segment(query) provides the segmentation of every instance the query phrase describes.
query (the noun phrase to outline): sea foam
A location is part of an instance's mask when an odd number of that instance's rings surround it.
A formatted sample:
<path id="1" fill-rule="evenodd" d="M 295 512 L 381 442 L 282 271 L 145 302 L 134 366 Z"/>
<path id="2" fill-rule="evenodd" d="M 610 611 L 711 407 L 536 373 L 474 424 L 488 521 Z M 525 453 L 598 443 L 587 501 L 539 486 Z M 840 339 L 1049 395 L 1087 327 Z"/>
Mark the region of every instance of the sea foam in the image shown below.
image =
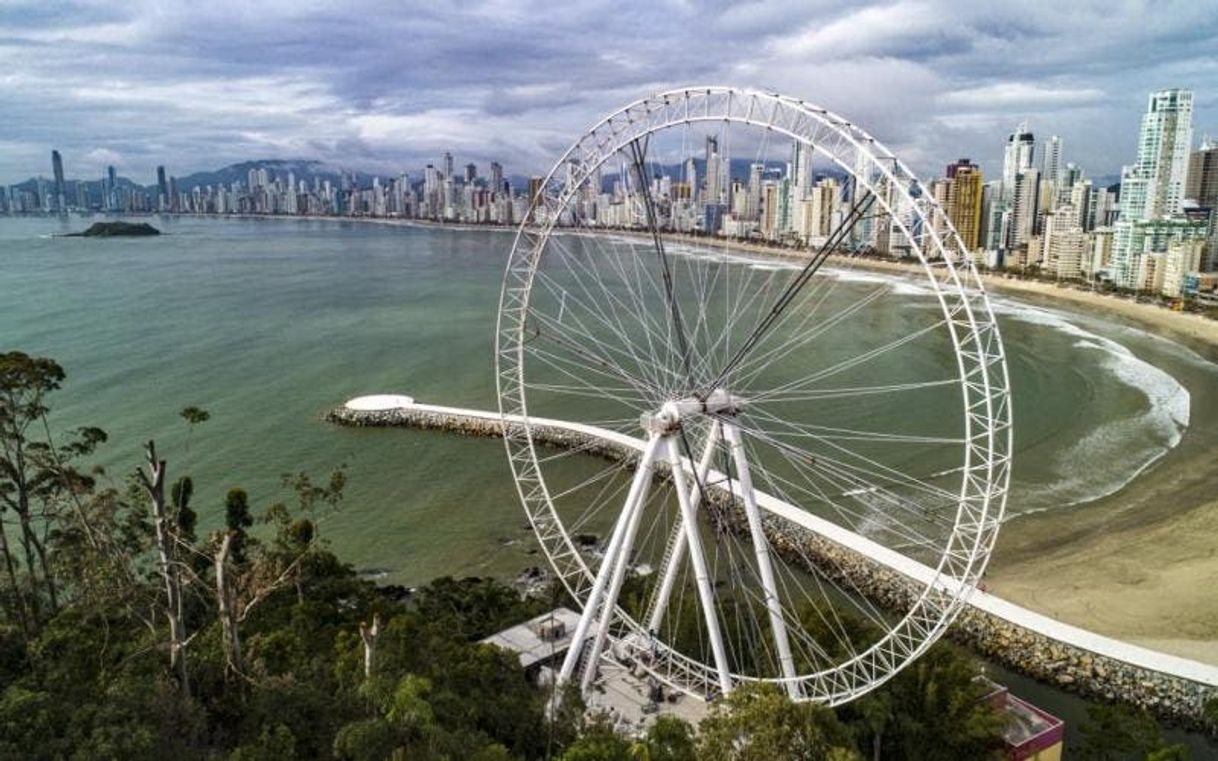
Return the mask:
<path id="1" fill-rule="evenodd" d="M 1122 344 L 1081 327 L 1069 314 L 1000 299 L 991 301 L 995 313 L 1026 323 L 1047 327 L 1074 337 L 1073 347 L 1081 351 L 1101 352 L 1099 365 L 1124 385 L 1136 389 L 1146 397 L 1148 408 L 1141 414 L 1101 423 L 1058 456 L 1057 481 L 1026 492 L 1023 499 L 1038 506 L 1016 512 L 1026 514 L 1056 507 L 1081 504 L 1105 497 L 1122 489 L 1179 444 L 1190 422 L 1191 400 L 1189 391 L 1169 373 L 1140 358 Z"/>

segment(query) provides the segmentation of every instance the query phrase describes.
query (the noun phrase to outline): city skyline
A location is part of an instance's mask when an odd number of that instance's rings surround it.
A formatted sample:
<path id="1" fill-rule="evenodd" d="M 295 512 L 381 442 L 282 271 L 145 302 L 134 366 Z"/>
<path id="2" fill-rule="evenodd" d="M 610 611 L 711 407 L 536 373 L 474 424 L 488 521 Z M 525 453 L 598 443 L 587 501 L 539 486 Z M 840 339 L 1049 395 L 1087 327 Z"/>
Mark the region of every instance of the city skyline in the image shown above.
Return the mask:
<path id="1" fill-rule="evenodd" d="M 908 235 L 890 221 L 901 214 L 898 201 L 882 179 L 860 194 L 861 177 L 839 165 L 816 164 L 819 153 L 797 140 L 773 153 L 745 140 L 743 150 L 750 158 L 731 155 L 732 133 L 725 128 L 720 133 L 684 133 L 676 162 L 661 144 L 647 168 L 609 159 L 585 168 L 572 159 L 550 181 L 564 185 L 570 208 L 531 207 L 544 190 L 552 202 L 557 189 L 538 176 L 508 178 L 497 161 L 480 177 L 476 162 L 461 166 L 451 151 L 413 176 L 405 171 L 389 177 L 320 172 L 309 162 L 252 162 L 228 167 L 202 181 L 197 174 L 180 183 L 160 164 L 155 187 L 120 186 L 112 164 L 101 183 L 73 183 L 75 203 L 66 204 L 62 154 L 52 150 L 54 185 L 39 177 L 33 190 L 0 187 L 0 212 L 91 210 L 110 212 L 366 217 L 503 225 L 552 219 L 554 224 L 633 229 L 652 224 L 667 231 L 761 241 L 798 249 L 828 245 L 849 217 L 845 209 L 874 193 L 889 210 L 832 245 L 899 257 L 909 254 Z M 955 227 L 963 247 L 992 269 L 1015 269 L 1066 281 L 1107 282 L 1122 288 L 1177 298 L 1213 290 L 1218 249 L 1216 147 L 1207 137 L 1193 150 L 1194 92 L 1178 88 L 1149 92 L 1140 122 L 1136 160 L 1123 166 L 1120 185 L 1098 182 L 1073 160 L 1060 135 L 1037 138 L 1025 120 L 1014 127 L 1002 148 L 1002 173 L 990 180 L 970 157 L 957 158 L 925 186 L 935 203 L 929 219 L 939 237 Z M 699 97 L 685 90 L 667 98 Z"/>
<path id="2" fill-rule="evenodd" d="M 341 13 L 274 2 L 238 11 L 222 3 L 191 9 L 131 6 L 7 4 L 0 12 L 0 52 L 8 62 L 0 93 L 8 107 L 0 138 L 0 176 L 16 180 L 43 173 L 48 145 L 61 151 L 77 177 L 96 177 L 113 164 L 121 175 L 148 177 L 158 164 L 171 164 L 180 175 L 257 156 L 299 157 L 387 173 L 420 166 L 449 149 L 483 165 L 496 158 L 527 174 L 541 173 L 570 142 L 609 107 L 669 86 L 711 82 L 750 83 L 803 97 L 840 113 L 876 134 L 923 176 L 935 176 L 945 156 L 980 156 L 987 177 L 1000 169 L 987 150 L 994 135 L 1025 119 L 1036 134 L 1060 134 L 1076 160 L 1096 176 L 1116 175 L 1135 148 L 1136 133 L 1120 128 L 1141 114 L 1143 93 L 1172 85 L 1196 90 L 1197 134 L 1218 133 L 1214 93 L 1201 88 L 1218 77 L 1212 53 L 1218 22 L 1206 8 L 1186 4 L 1105 6 L 1102 14 L 1064 12 L 1050 4 L 952 6 L 907 0 L 836 9 L 820 2 L 646 6 L 475 4 L 449 11 L 359 4 Z"/>

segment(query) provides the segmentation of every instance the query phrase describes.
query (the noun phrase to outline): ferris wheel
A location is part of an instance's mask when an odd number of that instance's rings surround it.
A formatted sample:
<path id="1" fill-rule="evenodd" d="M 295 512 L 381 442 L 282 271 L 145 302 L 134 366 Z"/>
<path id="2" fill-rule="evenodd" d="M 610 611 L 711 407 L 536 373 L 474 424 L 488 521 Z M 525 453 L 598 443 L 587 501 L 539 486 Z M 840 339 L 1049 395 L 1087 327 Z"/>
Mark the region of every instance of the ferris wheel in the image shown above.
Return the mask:
<path id="1" fill-rule="evenodd" d="M 532 528 L 557 577 L 582 611 L 557 680 L 590 689 L 607 663 L 619 663 L 686 694 L 710 700 L 750 681 L 770 681 L 794 699 L 843 704 L 882 683 L 928 648 L 954 619 L 985 569 L 1003 513 L 1010 473 L 1011 413 L 1006 362 L 995 318 L 968 253 L 934 193 L 878 142 L 845 119 L 800 100 L 768 92 L 701 86 L 661 93 L 632 103 L 597 123 L 567 150 L 544 179 L 530 183 L 531 206 L 516 236 L 503 282 L 497 328 L 496 375 L 510 466 Z M 934 570 L 932 577 L 915 583 L 894 570 L 904 561 Z"/>

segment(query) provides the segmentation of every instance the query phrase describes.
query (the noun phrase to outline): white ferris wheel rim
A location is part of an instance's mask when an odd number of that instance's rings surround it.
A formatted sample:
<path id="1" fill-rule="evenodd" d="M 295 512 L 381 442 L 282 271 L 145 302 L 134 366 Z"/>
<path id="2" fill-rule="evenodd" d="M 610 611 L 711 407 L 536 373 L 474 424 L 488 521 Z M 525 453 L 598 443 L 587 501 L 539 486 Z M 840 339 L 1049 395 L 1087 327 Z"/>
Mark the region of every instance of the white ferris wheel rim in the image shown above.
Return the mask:
<path id="1" fill-rule="evenodd" d="M 1002 519 L 1009 484 L 1012 435 L 1008 369 L 997 322 L 973 262 L 951 223 L 941 236 L 930 222 L 931 212 L 941 210 L 909 169 L 877 141 L 854 124 L 822 108 L 779 94 L 733 87 L 706 86 L 675 89 L 639 99 L 598 121 L 559 158 L 541 185 L 549 188 L 575 160 L 584 174 L 568 181 L 556 201 L 541 196 L 531 201 L 540 209 L 562 209 L 591 172 L 630 142 L 679 125 L 700 122 L 728 122 L 772 130 L 823 154 L 882 203 L 920 265 L 943 313 L 959 370 L 966 436 L 960 493 L 952 531 L 937 564 L 935 580 L 921 588 L 914 603 L 874 644 L 833 667 L 794 677 L 802 697 L 835 706 L 877 687 L 926 650 L 952 623 L 985 570 Z M 546 483 L 528 410 L 524 355 L 529 294 L 558 215 L 548 213 L 540 226 L 523 221 L 516 234 L 503 281 L 496 330 L 496 381 L 508 455 L 519 496 L 546 558 L 569 593 L 581 603 L 594 576 L 559 516 Z M 713 693 L 712 668 L 660 643 L 670 670 L 652 675 L 673 686 L 704 698 Z M 826 138 L 854 154 L 857 166 L 847 166 L 823 148 Z M 791 682 L 791 678 L 730 674 L 732 681 Z M 619 608 L 616 615 L 628 629 L 643 636 L 644 627 Z M 947 275 L 940 281 L 932 270 L 932 261 Z"/>

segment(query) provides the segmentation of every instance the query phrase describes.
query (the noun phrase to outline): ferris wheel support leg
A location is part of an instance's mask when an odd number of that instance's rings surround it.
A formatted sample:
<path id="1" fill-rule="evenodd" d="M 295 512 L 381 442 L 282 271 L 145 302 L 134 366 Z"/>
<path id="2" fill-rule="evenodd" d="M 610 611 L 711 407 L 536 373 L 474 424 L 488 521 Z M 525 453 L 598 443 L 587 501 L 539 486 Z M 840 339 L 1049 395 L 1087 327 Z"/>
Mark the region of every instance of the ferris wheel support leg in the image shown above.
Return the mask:
<path id="1" fill-rule="evenodd" d="M 675 440 L 669 438 L 669 458 L 675 491 L 679 501 L 688 550 L 695 575 L 699 596 L 719 678 L 720 691 L 725 695 L 731 691 L 731 677 L 713 596 L 712 583 L 708 572 L 693 505 L 690 497 L 680 453 Z"/>
<path id="2" fill-rule="evenodd" d="M 642 511 L 642 504 L 652 479 L 654 464 L 665 439 L 658 433 L 651 436 L 640 460 L 622 511 L 615 526 L 603 560 L 579 620 L 573 637 L 556 681 L 556 686 L 561 689 L 571 678 L 582 652 L 591 624 L 595 620 L 608 584 L 613 575 L 629 525 L 634 521 L 634 514 Z M 610 610 L 616 604 L 616 599 L 604 601 Z"/>
<path id="3" fill-rule="evenodd" d="M 739 429 L 733 423 L 724 423 L 723 428 L 724 437 L 732 454 L 760 575 L 774 640 L 787 691 L 793 700 L 801 697 L 781 603 L 778 593 L 769 548 L 757 503 L 747 459 Z"/>
<path id="4" fill-rule="evenodd" d="M 654 457 L 650 462 L 640 464 L 631 490 L 633 498 L 627 526 L 616 556 L 611 560 L 607 552 L 604 564 L 612 564 L 612 574 L 606 594 L 600 608 L 600 618 L 592 635 L 593 643 L 585 663 L 581 683 L 581 690 L 586 691 L 596 676 L 599 661 L 612 623 L 617 601 L 630 561 L 631 553 L 652 480 Z"/>
<path id="5" fill-rule="evenodd" d="M 683 562 L 686 549 L 686 536 L 682 517 L 678 517 L 674 530 L 675 534 L 670 540 L 672 547 L 665 565 L 661 570 L 662 580 L 647 625 L 650 632 L 658 632 L 667 608 L 678 571 Z M 716 419 L 708 433 L 705 445 L 696 470 L 696 482 L 692 488 L 690 500 L 695 514 L 703 497 L 702 492 L 714 453 L 721 436 L 721 423 Z"/>

